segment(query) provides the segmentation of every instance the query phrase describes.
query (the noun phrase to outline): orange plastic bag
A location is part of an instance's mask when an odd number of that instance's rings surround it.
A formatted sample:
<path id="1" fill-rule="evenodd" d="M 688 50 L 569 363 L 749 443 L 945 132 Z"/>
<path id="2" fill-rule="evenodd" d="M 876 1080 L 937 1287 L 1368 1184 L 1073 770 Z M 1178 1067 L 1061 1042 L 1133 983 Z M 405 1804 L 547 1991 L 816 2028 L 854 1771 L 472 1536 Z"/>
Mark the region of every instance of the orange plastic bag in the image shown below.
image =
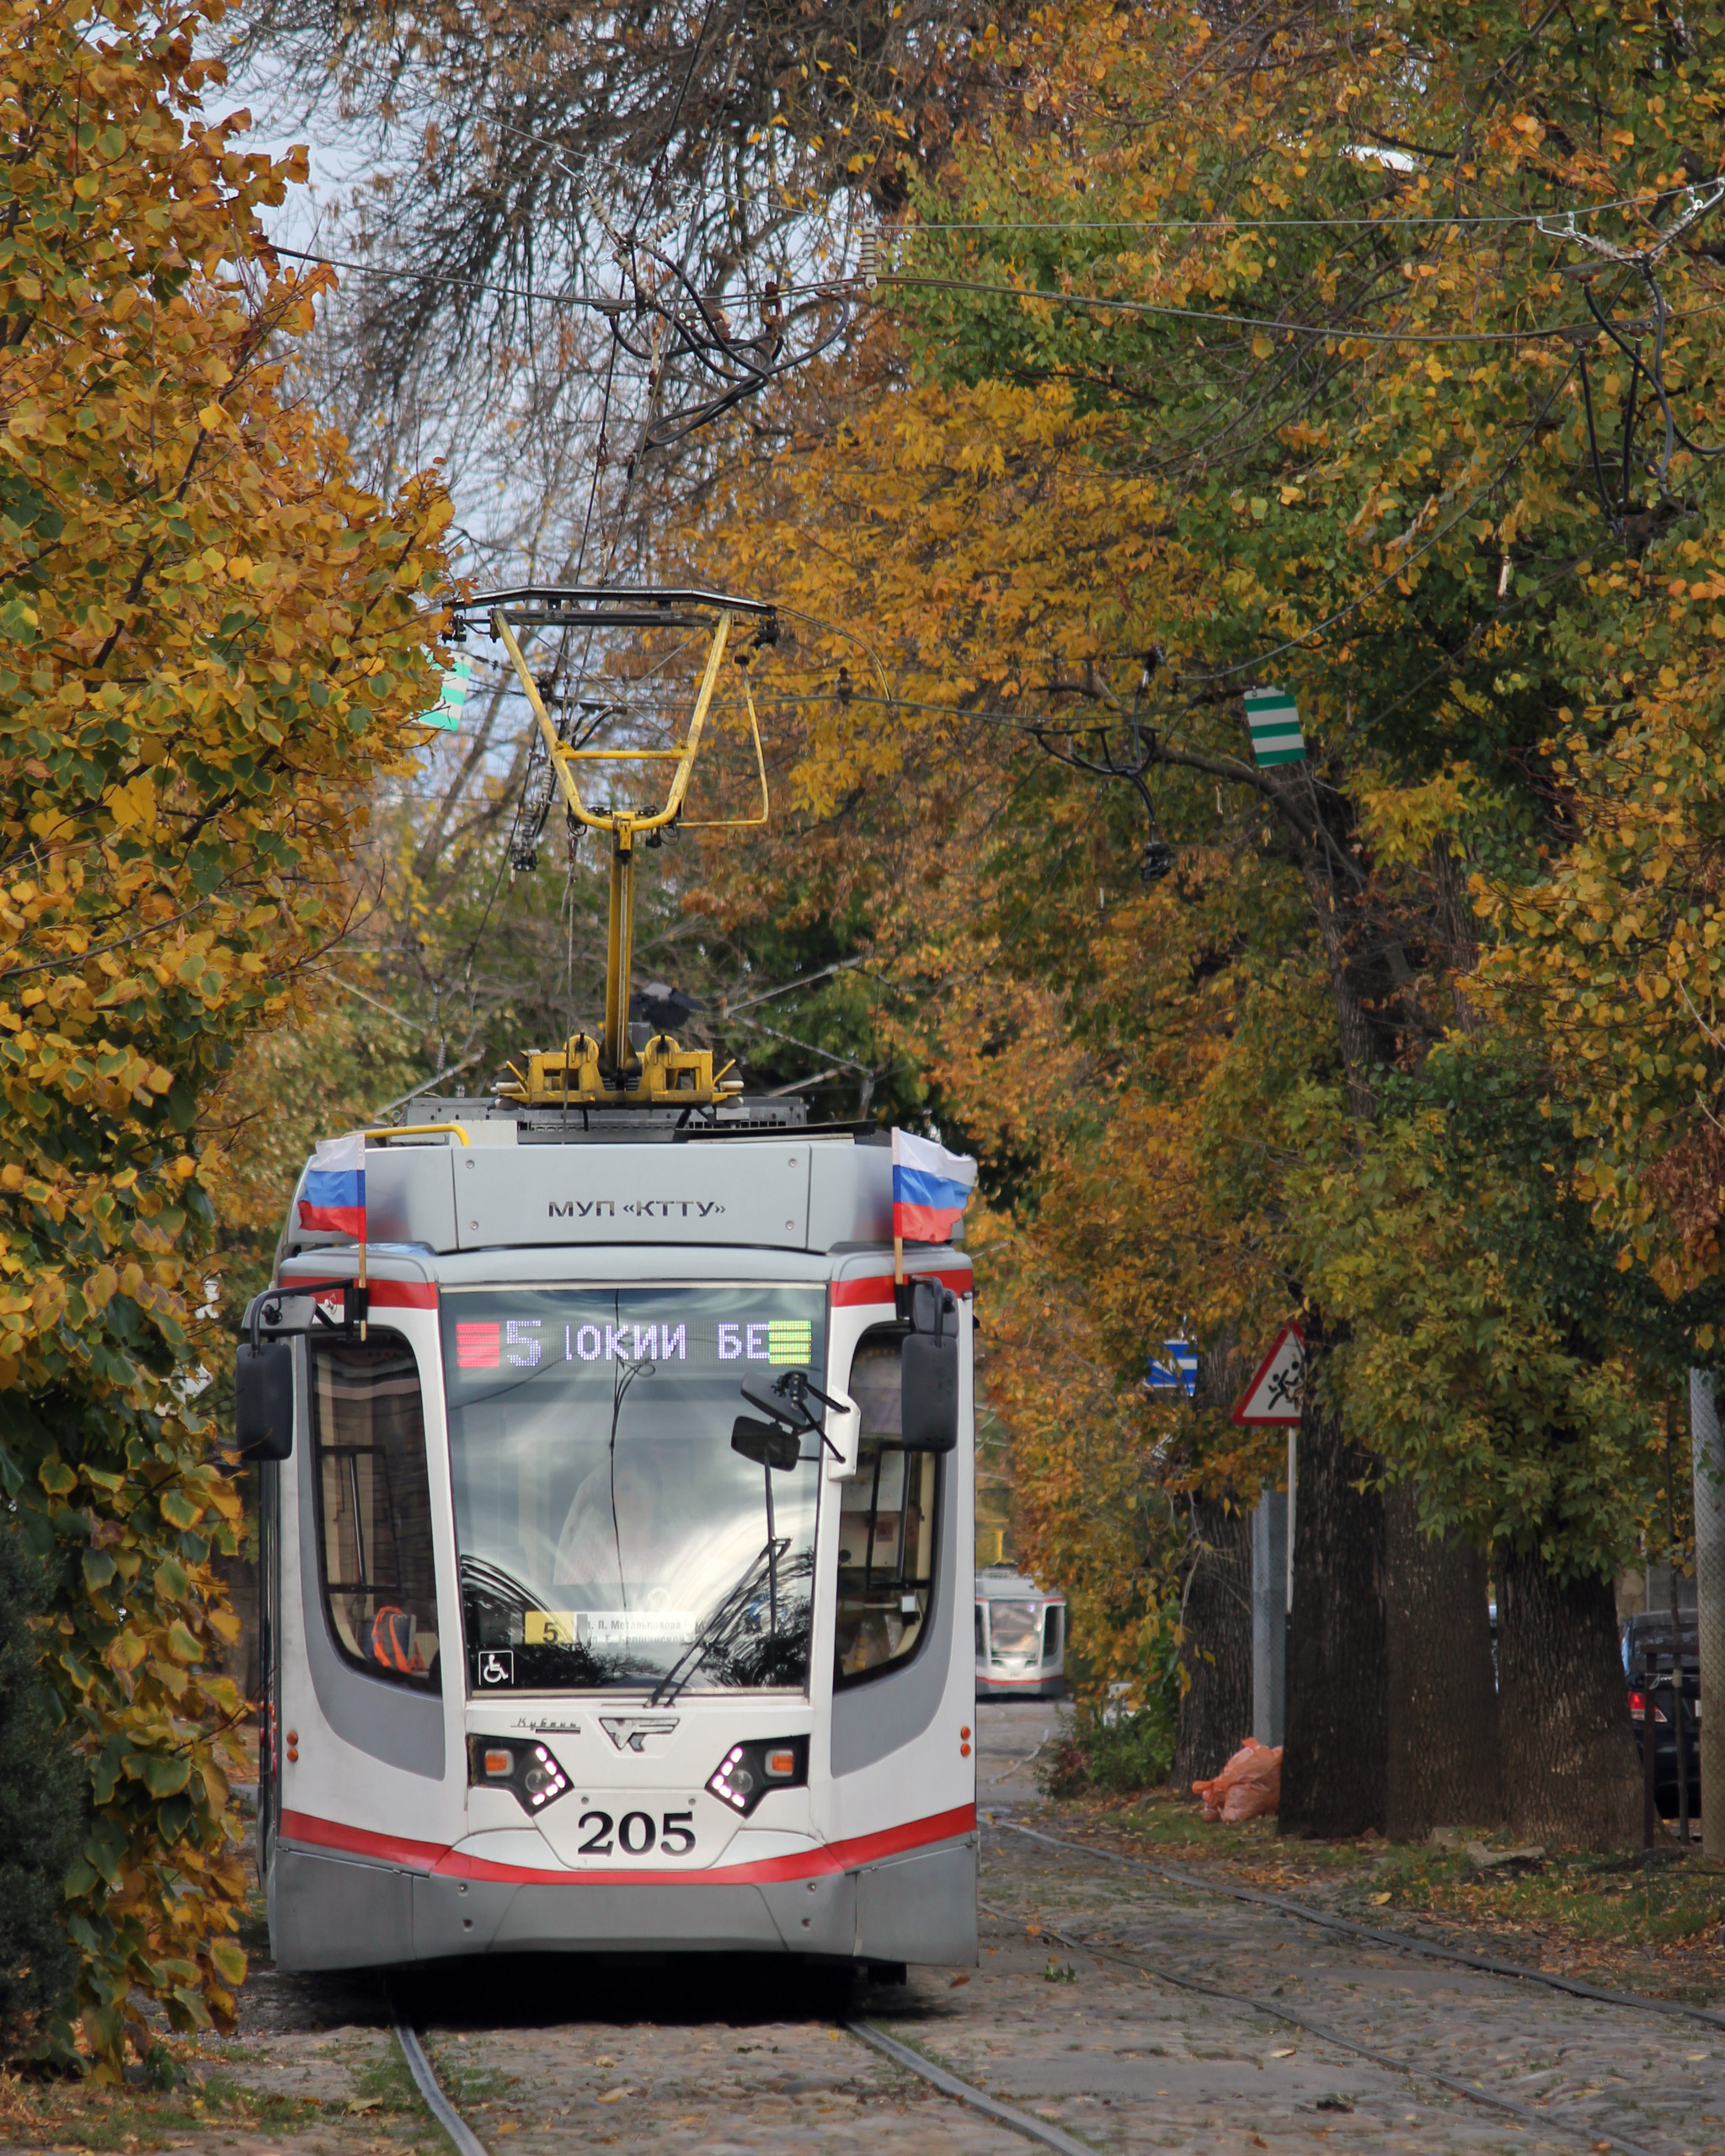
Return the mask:
<path id="1" fill-rule="evenodd" d="M 1195 1780 L 1191 1788 L 1203 1801 L 1203 1817 L 1208 1822 L 1238 1822 L 1258 1817 L 1275 1817 L 1279 1810 L 1282 1747 L 1266 1748 L 1249 1737 L 1215 1778 Z"/>

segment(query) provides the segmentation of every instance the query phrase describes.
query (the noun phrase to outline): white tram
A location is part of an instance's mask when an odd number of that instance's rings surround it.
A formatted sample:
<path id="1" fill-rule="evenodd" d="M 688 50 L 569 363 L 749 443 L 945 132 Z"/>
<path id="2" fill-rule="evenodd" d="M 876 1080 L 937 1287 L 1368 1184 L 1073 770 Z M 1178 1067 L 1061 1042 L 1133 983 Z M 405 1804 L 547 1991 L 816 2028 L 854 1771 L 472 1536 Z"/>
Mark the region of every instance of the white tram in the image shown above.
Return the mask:
<path id="1" fill-rule="evenodd" d="M 1065 1696 L 1065 1603 L 1059 1591 L 1045 1592 L 1008 1565 L 983 1567 L 975 1573 L 975 1693 L 978 1698 L 1059 1699 Z"/>
<path id="2" fill-rule="evenodd" d="M 970 1268 L 951 1247 L 911 1249 L 895 1289 L 888 1134 L 809 1129 L 718 1100 L 703 1119 L 670 1109 L 600 1112 L 480 1097 L 425 1103 L 426 1127 L 367 1134 L 365 1289 L 355 1242 L 289 1226 L 274 1288 L 253 1305 L 240 1353 L 239 1438 L 262 1467 L 265 1686 L 258 1833 L 275 1960 L 296 1971 L 520 1950 L 767 1951 L 884 1964 L 975 1960 L 974 1671 L 958 1610 L 974 1541 Z"/>

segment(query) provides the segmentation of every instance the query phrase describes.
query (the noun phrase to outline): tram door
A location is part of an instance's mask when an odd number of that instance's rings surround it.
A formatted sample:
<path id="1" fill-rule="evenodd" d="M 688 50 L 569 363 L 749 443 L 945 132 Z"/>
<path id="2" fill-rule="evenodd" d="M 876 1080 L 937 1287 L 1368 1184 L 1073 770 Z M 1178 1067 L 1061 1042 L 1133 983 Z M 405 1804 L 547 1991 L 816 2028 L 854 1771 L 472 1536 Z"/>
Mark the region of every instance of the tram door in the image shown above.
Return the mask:
<path id="1" fill-rule="evenodd" d="M 975 1706 L 969 1636 L 957 1624 L 960 1550 L 969 1546 L 972 1502 L 969 1390 L 966 1346 L 961 1343 L 960 1435 L 958 1449 L 944 1454 L 905 1447 L 901 1327 L 876 1324 L 858 1328 L 844 1385 L 860 1412 L 856 1468 L 839 1485 L 830 1758 L 841 1834 L 904 1833 L 903 1854 L 863 1868 L 857 1882 L 857 1951 L 892 1960 L 966 1962 L 975 1958 L 974 1763 L 968 1739 Z"/>
<path id="2" fill-rule="evenodd" d="M 278 1831 L 280 1803 L 279 1731 L 278 1706 L 280 1689 L 279 1604 L 280 1593 L 280 1465 L 266 1460 L 258 1469 L 258 1627 L 259 1683 L 258 1766 L 254 1850 L 259 1881 L 267 1881 L 272 1846 Z"/>
<path id="3" fill-rule="evenodd" d="M 293 1460 L 280 1470 L 291 1481 L 279 1538 L 280 1676 L 273 1694 L 279 1774 L 270 1903 L 277 1961 L 291 1968 L 325 1967 L 410 1957 L 413 1951 L 411 1883 L 404 1871 L 365 1862 L 386 1841 L 448 1843 L 460 1833 L 446 1781 L 445 1662 L 437 1584 L 425 1404 L 419 1360 L 404 1334 L 373 1324 L 368 1341 L 313 1337 L 297 1345 L 300 1402 Z"/>

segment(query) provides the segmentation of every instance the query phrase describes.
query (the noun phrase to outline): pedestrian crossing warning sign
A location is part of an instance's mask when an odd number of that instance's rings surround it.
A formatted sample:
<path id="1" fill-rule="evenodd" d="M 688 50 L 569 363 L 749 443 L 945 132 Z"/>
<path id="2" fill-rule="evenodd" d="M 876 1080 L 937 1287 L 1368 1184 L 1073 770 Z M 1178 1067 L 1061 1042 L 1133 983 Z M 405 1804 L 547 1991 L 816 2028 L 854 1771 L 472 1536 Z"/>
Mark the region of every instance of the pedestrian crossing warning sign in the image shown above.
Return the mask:
<path id="1" fill-rule="evenodd" d="M 1241 1425 L 1297 1425 L 1300 1420 L 1306 1363 L 1304 1335 L 1296 1322 L 1284 1326 L 1232 1413 L 1232 1422 Z"/>

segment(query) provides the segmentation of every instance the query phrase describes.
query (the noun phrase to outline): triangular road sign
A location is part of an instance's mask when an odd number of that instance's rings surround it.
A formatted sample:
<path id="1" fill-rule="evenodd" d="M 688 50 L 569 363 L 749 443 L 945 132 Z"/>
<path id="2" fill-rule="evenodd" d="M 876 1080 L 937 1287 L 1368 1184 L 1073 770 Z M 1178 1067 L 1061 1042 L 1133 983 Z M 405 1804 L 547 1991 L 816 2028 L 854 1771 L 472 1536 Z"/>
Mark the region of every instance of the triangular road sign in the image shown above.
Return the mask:
<path id="1" fill-rule="evenodd" d="M 1305 1337 L 1297 1322 L 1284 1326 L 1231 1417 L 1236 1424 L 1298 1425 L 1300 1418 L 1306 1362 Z"/>

